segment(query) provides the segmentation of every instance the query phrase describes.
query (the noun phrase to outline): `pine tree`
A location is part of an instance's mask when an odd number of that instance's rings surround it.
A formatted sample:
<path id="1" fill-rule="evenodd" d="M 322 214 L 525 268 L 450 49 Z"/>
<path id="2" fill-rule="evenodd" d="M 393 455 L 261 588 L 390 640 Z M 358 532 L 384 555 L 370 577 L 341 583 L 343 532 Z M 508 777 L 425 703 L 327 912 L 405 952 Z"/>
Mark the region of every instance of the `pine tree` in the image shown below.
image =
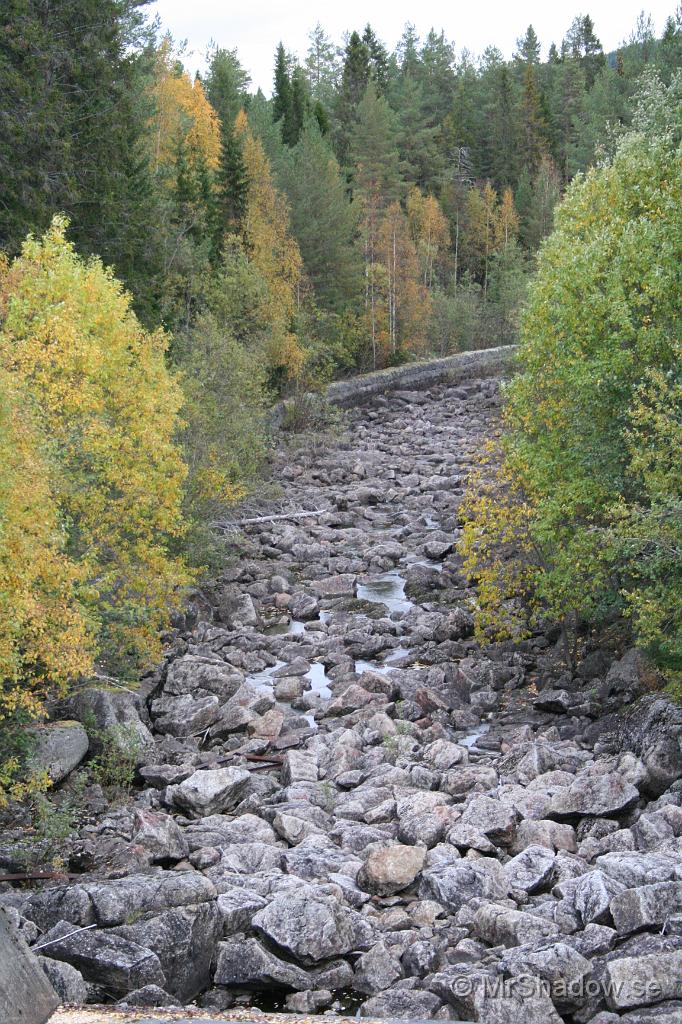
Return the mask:
<path id="1" fill-rule="evenodd" d="M 444 162 L 438 145 L 439 135 L 439 128 L 428 120 L 424 110 L 424 99 L 421 85 L 413 79 L 410 73 L 401 74 L 390 90 L 390 100 L 392 108 L 398 112 L 400 129 L 399 140 L 399 150 L 401 161 L 401 172 L 406 182 L 416 184 L 423 188 L 435 190 L 439 187 L 444 169 Z"/>
<path id="2" fill-rule="evenodd" d="M 310 108 L 310 100 L 304 70 L 298 65 L 294 70 L 291 81 L 291 105 L 290 120 L 287 128 L 285 141 L 291 146 L 295 146 L 299 139 L 305 121 Z"/>
<path id="3" fill-rule="evenodd" d="M 591 89 L 595 79 L 599 73 L 606 65 L 606 59 L 600 42 L 594 33 L 594 25 L 589 15 L 575 17 L 562 43 L 562 58 L 570 57 L 579 63 L 583 70 L 587 89 Z"/>
<path id="4" fill-rule="evenodd" d="M 376 84 L 378 93 L 382 95 L 386 92 L 388 73 L 388 55 L 386 49 L 374 32 L 369 22 L 363 31 L 362 41 L 366 48 L 369 58 L 370 72 Z"/>
<path id="5" fill-rule="evenodd" d="M 162 215 L 154 190 L 146 142 L 148 122 L 152 114 L 147 86 L 151 74 L 150 31 L 145 27 L 141 0 L 72 0 L 67 4 L 37 4 L 27 0 L 7 0 L 3 7 L 0 47 L 0 88 L 2 95 L 2 129 L 0 133 L 0 179 L 3 185 L 0 206 L 0 249 L 17 254 L 26 233 L 46 230 L 55 211 L 62 210 L 72 218 L 72 234 L 82 252 L 102 254 L 135 289 L 146 316 L 153 313 L 161 260 L 159 223 Z"/>
<path id="6" fill-rule="evenodd" d="M 319 23 L 308 36 L 309 45 L 305 63 L 305 68 L 312 98 L 324 108 L 329 110 L 333 106 L 340 73 L 338 51 Z"/>
<path id="7" fill-rule="evenodd" d="M 543 101 L 537 77 L 535 66 L 531 63 L 527 63 L 522 69 L 522 97 L 521 108 L 522 130 L 522 145 L 521 149 L 523 162 L 532 175 L 536 172 L 547 149 L 548 127 L 543 112 Z"/>
<path id="8" fill-rule="evenodd" d="M 412 23 L 406 23 L 403 33 L 396 50 L 400 69 L 403 74 L 410 73 L 414 78 L 418 77 L 419 71 L 419 38 L 416 32 L 415 27 Z"/>
<path id="9" fill-rule="evenodd" d="M 446 38 L 443 32 L 437 33 L 432 30 L 428 33 L 421 51 L 419 79 L 423 92 L 423 105 L 425 116 L 431 124 L 441 124 L 451 109 L 455 82 L 454 78 L 455 58 L 454 47 Z"/>
<path id="10" fill-rule="evenodd" d="M 232 124 L 245 103 L 251 78 L 240 64 L 236 50 L 228 50 L 215 46 L 208 53 L 208 71 L 205 82 L 205 91 L 208 99 L 223 124 L 227 121 Z"/>
<path id="11" fill-rule="evenodd" d="M 503 60 L 499 50 L 488 48 L 483 55 L 480 80 L 480 90 L 483 119 L 485 126 L 477 156 L 477 170 L 480 176 L 491 179 L 498 187 L 516 183 L 519 171 L 519 152 L 521 137 L 520 108 L 520 98 L 518 85 L 509 67 Z"/>
<path id="12" fill-rule="evenodd" d="M 540 61 L 540 44 L 538 38 L 532 25 L 529 25 L 524 36 L 517 40 L 517 49 L 514 57 L 520 64 L 537 66 Z"/>

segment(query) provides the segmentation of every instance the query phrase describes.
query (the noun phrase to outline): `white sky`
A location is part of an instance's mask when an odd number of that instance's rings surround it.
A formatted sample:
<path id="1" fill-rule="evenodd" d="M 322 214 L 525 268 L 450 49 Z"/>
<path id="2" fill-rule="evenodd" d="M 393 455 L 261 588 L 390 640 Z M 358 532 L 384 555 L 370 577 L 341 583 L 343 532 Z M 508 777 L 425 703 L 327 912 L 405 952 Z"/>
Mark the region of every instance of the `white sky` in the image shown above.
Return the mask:
<path id="1" fill-rule="evenodd" d="M 318 20 L 335 42 L 341 43 L 344 31 L 361 30 L 368 21 L 390 50 L 394 47 L 406 22 L 413 22 L 421 37 L 433 27 L 455 43 L 457 51 L 466 48 L 478 56 L 488 44 L 497 46 L 507 58 L 511 56 L 516 40 L 532 22 L 545 54 L 552 40 L 558 44 L 575 15 L 589 13 L 605 51 L 611 50 L 631 35 L 643 0 L 577 0 L 565 7 L 549 0 L 526 0 L 522 4 L 501 0 L 485 0 L 481 3 L 455 5 L 451 0 L 435 0 L 428 4 L 417 4 L 412 0 L 387 0 L 371 3 L 347 0 L 326 11 L 324 5 L 303 0 L 201 0 L 155 0 L 150 9 L 159 15 L 163 26 L 178 40 L 187 40 L 190 48 L 185 61 L 188 71 L 203 70 L 206 46 L 211 38 L 225 48 L 237 48 L 242 63 L 250 73 L 254 90 L 260 86 L 268 96 L 271 92 L 275 48 L 281 39 L 287 50 L 304 57 L 308 43 L 307 36 Z M 666 17 L 674 12 L 678 0 L 647 0 L 646 11 L 652 15 L 657 34 L 661 33 Z"/>

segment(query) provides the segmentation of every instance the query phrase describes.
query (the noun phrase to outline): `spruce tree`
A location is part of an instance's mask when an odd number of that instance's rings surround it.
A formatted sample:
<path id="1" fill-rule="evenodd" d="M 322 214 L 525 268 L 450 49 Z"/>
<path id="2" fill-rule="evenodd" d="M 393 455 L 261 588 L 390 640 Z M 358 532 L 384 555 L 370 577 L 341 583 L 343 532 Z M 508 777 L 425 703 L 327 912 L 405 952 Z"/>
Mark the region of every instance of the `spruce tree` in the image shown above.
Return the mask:
<path id="1" fill-rule="evenodd" d="M 358 209 L 356 204 L 351 204 L 344 179 L 328 143 L 322 136 L 315 119 L 308 117 L 296 147 L 286 153 L 279 169 L 278 178 L 289 200 L 291 230 L 300 248 L 307 276 L 312 282 L 317 302 L 325 309 L 339 311 L 358 298 L 362 273 L 361 259 L 354 243 L 357 230 Z"/>
<path id="2" fill-rule="evenodd" d="M 370 60 L 369 51 L 357 32 L 353 32 L 349 38 L 344 54 L 344 62 L 341 83 L 335 106 L 335 139 L 337 155 L 342 166 L 349 162 L 353 127 L 358 106 L 365 92 L 370 76 Z"/>
<path id="3" fill-rule="evenodd" d="M 281 124 L 283 138 L 290 125 L 292 106 L 292 91 L 287 56 L 281 41 L 277 47 L 274 77 L 274 86 L 272 102 L 272 115 L 274 122 Z"/>
<path id="4" fill-rule="evenodd" d="M 315 28 L 309 35 L 309 45 L 304 65 L 310 91 L 313 101 L 322 105 L 326 110 L 330 110 L 334 103 L 339 82 L 340 71 L 339 52 L 318 22 Z"/>
<path id="5" fill-rule="evenodd" d="M 375 82 L 379 93 L 383 95 L 386 91 L 388 72 L 388 52 L 376 35 L 370 24 L 368 22 L 363 33 L 362 40 L 367 50 L 369 57 L 370 71 Z"/>
<path id="6" fill-rule="evenodd" d="M 285 120 L 283 135 L 284 141 L 290 146 L 295 146 L 299 139 L 305 120 L 310 108 L 310 99 L 305 74 L 302 68 L 298 65 L 293 72 L 291 82 L 291 106 L 289 118 Z"/>
<path id="7" fill-rule="evenodd" d="M 248 180 L 244 162 L 241 141 L 235 130 L 234 122 L 224 120 L 221 124 L 221 150 L 220 165 L 217 173 L 218 211 L 218 219 L 216 235 L 216 250 L 220 250 L 225 233 L 234 234 L 241 233 L 242 222 L 246 211 L 248 192 Z"/>

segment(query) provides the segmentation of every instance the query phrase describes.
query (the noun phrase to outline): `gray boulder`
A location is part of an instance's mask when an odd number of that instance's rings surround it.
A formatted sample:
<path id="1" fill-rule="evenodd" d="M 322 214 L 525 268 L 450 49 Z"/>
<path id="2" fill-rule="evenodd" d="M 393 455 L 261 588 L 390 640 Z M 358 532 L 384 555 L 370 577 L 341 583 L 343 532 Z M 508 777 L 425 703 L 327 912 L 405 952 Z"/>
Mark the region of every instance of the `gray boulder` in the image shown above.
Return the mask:
<path id="1" fill-rule="evenodd" d="M 150 853 L 152 861 L 182 860 L 189 854 L 189 846 L 176 822 L 170 815 L 145 809 L 136 809 L 134 819 L 132 843 L 142 846 Z"/>
<path id="2" fill-rule="evenodd" d="M 441 1002 L 432 992 L 401 989 L 392 989 L 375 996 L 364 1002 L 360 1008 L 360 1016 L 365 1017 L 416 1020 L 435 1019 L 441 1006 Z"/>
<path id="3" fill-rule="evenodd" d="M 659 1003 L 664 1000 L 682 998 L 682 949 L 668 953 L 662 953 L 612 960 L 607 964 L 602 982 L 608 1006 L 614 1010 L 619 1010 Z"/>
<path id="4" fill-rule="evenodd" d="M 249 929 L 253 916 L 267 905 L 267 901 L 260 895 L 246 888 L 239 886 L 234 886 L 220 893 L 217 900 L 217 906 L 221 921 L 222 935 L 227 936 Z"/>
<path id="5" fill-rule="evenodd" d="M 627 934 L 645 928 L 658 928 L 666 923 L 669 918 L 682 914 L 682 881 L 678 882 L 664 882 L 625 890 L 614 896 L 610 905 L 611 912 L 617 931 L 621 934 Z"/>
<path id="6" fill-rule="evenodd" d="M 153 748 L 153 738 L 147 726 L 141 718 L 141 712 L 146 715 L 141 698 L 127 691 L 108 689 L 104 687 L 93 686 L 80 691 L 71 698 L 69 703 L 73 714 L 80 721 L 86 724 L 94 722 L 98 730 L 90 738 L 90 745 L 93 752 L 98 753 L 102 745 L 102 733 L 106 734 L 114 745 L 119 746 L 124 754 L 128 755 L 131 749 L 138 749 L 138 765 L 147 761 L 147 752 Z"/>
<path id="7" fill-rule="evenodd" d="M 428 898 L 433 898 L 451 910 L 456 912 L 473 898 L 502 899 L 507 896 L 509 887 L 502 866 L 491 858 L 483 858 L 478 860 L 468 859 L 430 869 L 423 872 L 420 887 L 420 896 Z"/>
<path id="8" fill-rule="evenodd" d="M 164 696 L 152 702 L 151 711 L 154 718 L 154 725 L 157 732 L 178 737 L 186 737 L 202 732 L 215 722 L 220 714 L 220 702 L 214 694 L 194 699 L 189 693 L 174 697 Z"/>
<path id="9" fill-rule="evenodd" d="M 527 847 L 504 866 L 504 871 L 510 888 L 522 890 L 528 893 L 533 893 L 541 889 L 550 877 L 555 860 L 555 855 L 544 846 L 532 845 Z"/>
<path id="10" fill-rule="evenodd" d="M 406 888 L 414 882 L 422 869 L 427 851 L 422 847 L 408 846 L 396 844 L 391 846 L 371 850 L 357 878 L 358 885 L 367 892 L 379 895 L 392 895 Z"/>
<path id="11" fill-rule="evenodd" d="M 90 988 L 79 971 L 69 963 L 63 962 L 44 956 L 39 955 L 38 960 L 53 988 L 59 997 L 61 1003 L 83 1004 L 87 1002 L 90 996 Z"/>
<path id="12" fill-rule="evenodd" d="M 197 905 L 175 908 L 116 929 L 116 934 L 153 951 L 159 960 L 167 980 L 166 989 L 182 1003 L 190 1002 L 196 995 L 209 985 L 211 978 L 211 963 L 222 928 L 221 914 L 215 903 L 202 903 Z"/>
<path id="13" fill-rule="evenodd" d="M 199 770 L 178 785 L 167 787 L 165 799 L 168 803 L 177 807 L 192 817 L 199 818 L 233 809 L 240 802 L 250 778 L 249 772 L 235 767 L 207 770 Z"/>
<path id="14" fill-rule="evenodd" d="M 249 594 L 243 593 L 236 588 L 229 587 L 224 589 L 219 596 L 218 608 L 221 621 L 231 629 L 242 627 L 256 626 L 259 622 L 259 617 L 252 598 Z"/>
<path id="15" fill-rule="evenodd" d="M 49 928 L 61 920 L 77 926 L 84 926 L 95 923 L 101 926 L 110 927 L 123 924 L 134 914 L 157 912 L 174 907 L 215 900 L 217 894 L 213 884 L 203 875 L 194 871 L 157 871 L 144 874 L 131 875 L 118 879 L 90 881 L 68 886 L 52 887 L 32 893 L 22 906 L 22 914 L 43 929 Z"/>
<path id="16" fill-rule="evenodd" d="M 485 904 L 476 911 L 473 922 L 473 929 L 475 934 L 490 945 L 517 946 L 558 937 L 559 929 L 554 922 L 532 914 L 492 904 Z"/>
<path id="17" fill-rule="evenodd" d="M 548 984 L 550 997 L 555 1005 L 564 1012 L 584 1002 L 585 982 L 592 974 L 592 966 L 587 958 L 563 942 L 559 942 L 538 948 L 533 946 L 523 946 L 510 949 L 504 956 L 501 966 L 504 972 L 514 977 L 522 977 L 528 974 L 541 979 Z"/>
<path id="18" fill-rule="evenodd" d="M 95 929 L 72 934 L 74 926 L 62 920 L 43 936 L 42 942 L 51 944 L 44 949 L 49 950 L 50 958 L 63 961 L 75 967 L 86 980 L 102 986 L 109 992 L 119 996 L 148 984 L 154 984 L 166 988 L 166 979 L 158 957 L 149 949 L 116 934 L 112 931 Z"/>
<path id="19" fill-rule="evenodd" d="M 369 922 L 358 913 L 343 906 L 333 897 L 312 894 L 309 890 L 280 894 L 266 907 L 254 916 L 252 924 L 256 931 L 304 964 L 311 964 L 356 950 L 365 949 L 371 944 L 373 930 Z"/>
<path id="20" fill-rule="evenodd" d="M 235 935 L 232 939 L 218 944 L 214 983 L 218 985 L 267 989 L 272 988 L 283 988 L 298 991 L 303 991 L 313 988 L 313 981 L 301 968 L 276 956 L 256 939 Z"/>
<path id="21" fill-rule="evenodd" d="M 46 771 L 53 783 L 57 784 L 69 775 L 82 761 L 89 749 L 89 740 L 86 730 L 79 721 L 58 721 L 30 730 L 36 746 L 31 753 L 31 762 L 36 768 Z"/>
<path id="22" fill-rule="evenodd" d="M 620 747 L 635 753 L 645 765 L 649 776 L 647 788 L 656 795 L 663 792 L 674 782 L 682 777 L 682 708 L 659 696 L 647 696 L 633 704 L 624 715 L 618 731 L 618 740 Z"/>
<path id="23" fill-rule="evenodd" d="M 403 976 L 400 962 L 391 952 L 384 943 L 380 942 L 375 945 L 367 952 L 360 956 L 355 966 L 355 972 L 353 980 L 353 988 L 357 991 L 370 995 L 375 994 L 388 988 Z"/>
<path id="24" fill-rule="evenodd" d="M 619 774 L 607 773 L 603 775 L 580 773 L 570 786 L 559 789 L 552 799 L 549 812 L 550 816 L 560 818 L 590 815 L 595 816 L 607 816 L 620 813 L 633 806 L 639 798 L 638 790 Z"/>
<path id="25" fill-rule="evenodd" d="M 185 655 L 172 661 L 168 667 L 164 689 L 164 693 L 171 696 L 194 695 L 199 691 L 205 691 L 224 700 L 235 694 L 243 680 L 243 675 L 231 666 L 216 658 L 193 655 Z"/>
<path id="26" fill-rule="evenodd" d="M 573 899 L 583 927 L 589 924 L 604 924 L 609 920 L 611 902 L 623 888 L 622 883 L 599 870 L 586 873 L 578 878 L 575 885 Z"/>
<path id="27" fill-rule="evenodd" d="M 465 809 L 460 820 L 462 825 L 470 825 L 486 835 L 493 842 L 504 845 L 509 845 L 513 840 L 517 821 L 519 816 L 513 807 L 487 796 L 479 796 L 472 799 Z"/>

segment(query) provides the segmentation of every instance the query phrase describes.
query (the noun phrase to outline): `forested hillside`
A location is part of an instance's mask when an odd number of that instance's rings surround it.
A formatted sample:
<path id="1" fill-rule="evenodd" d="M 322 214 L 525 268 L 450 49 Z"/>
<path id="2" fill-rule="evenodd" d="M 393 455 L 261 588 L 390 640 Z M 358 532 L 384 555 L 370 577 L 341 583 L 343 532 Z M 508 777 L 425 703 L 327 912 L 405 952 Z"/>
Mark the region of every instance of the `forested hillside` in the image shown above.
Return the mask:
<path id="1" fill-rule="evenodd" d="M 540 246 L 553 229 L 555 208 L 567 189 L 572 198 L 533 291 L 526 334 L 554 338 L 545 318 L 563 287 L 573 245 L 571 209 L 612 201 L 575 176 L 615 153 L 648 91 L 664 93 L 682 63 L 682 12 L 669 19 L 659 39 L 644 15 L 617 53 L 604 54 L 589 16 L 578 16 L 544 59 L 533 27 L 523 28 L 512 60 L 491 47 L 478 57 L 456 49 L 440 31 L 420 40 L 409 25 L 394 53 L 369 24 L 337 45 L 319 26 L 311 32 L 308 54 L 292 54 L 281 44 L 273 56 L 273 97 L 254 92 L 230 38 L 210 46 L 205 74 L 197 75 L 173 40 L 147 18 L 144 0 L 71 0 L 67 3 L 7 0 L 0 28 L 0 532 L 0 794 L 15 776 L 23 745 L 15 725 L 41 715 L 46 695 L 93 671 L 134 675 L 157 659 L 169 608 L 212 557 L 211 521 L 252 487 L 267 452 L 265 411 L 276 398 L 301 393 L 338 377 L 424 357 L 514 342 Z M 638 511 L 674 487 L 651 460 L 631 450 L 640 434 L 667 429 L 660 418 L 677 383 L 664 376 L 675 362 L 667 348 L 644 383 L 624 371 L 618 395 L 628 392 L 628 433 L 607 478 L 598 535 L 588 500 L 585 530 L 573 542 L 650 551 L 638 533 L 654 528 Z M 667 627 L 664 552 L 658 551 L 646 583 L 651 600 L 634 615 L 653 645 Z M 572 571 L 547 565 L 534 581 L 546 608 L 585 583 L 577 560 Z M 552 480 L 535 507 L 541 539 L 552 547 L 555 527 Z M 633 605 L 634 583 L 595 586 L 595 605 Z M 514 426 L 526 425 L 539 392 L 517 385 Z M 550 406 L 532 429 L 564 438 L 566 421 Z M 592 393 L 574 441 L 579 448 L 603 396 Z M 664 192 L 674 144 L 649 171 Z M 616 515 L 622 473 L 638 477 L 638 486 Z M 559 517 L 564 536 L 576 527 L 566 498 Z M 565 302 L 571 330 L 581 323 L 582 310 Z M 678 661 L 677 641 L 663 640 L 667 660 Z M 533 358 L 559 360 L 549 341 Z M 608 463 L 606 432 L 592 451 Z M 569 373 L 553 382 L 555 391 L 576 386 Z M 527 463 L 507 461 L 520 482 Z M 567 462 L 559 471 L 574 480 L 576 466 Z M 661 239 L 646 237 L 652 259 Z M 562 283 L 552 288 L 551 260 Z"/>

